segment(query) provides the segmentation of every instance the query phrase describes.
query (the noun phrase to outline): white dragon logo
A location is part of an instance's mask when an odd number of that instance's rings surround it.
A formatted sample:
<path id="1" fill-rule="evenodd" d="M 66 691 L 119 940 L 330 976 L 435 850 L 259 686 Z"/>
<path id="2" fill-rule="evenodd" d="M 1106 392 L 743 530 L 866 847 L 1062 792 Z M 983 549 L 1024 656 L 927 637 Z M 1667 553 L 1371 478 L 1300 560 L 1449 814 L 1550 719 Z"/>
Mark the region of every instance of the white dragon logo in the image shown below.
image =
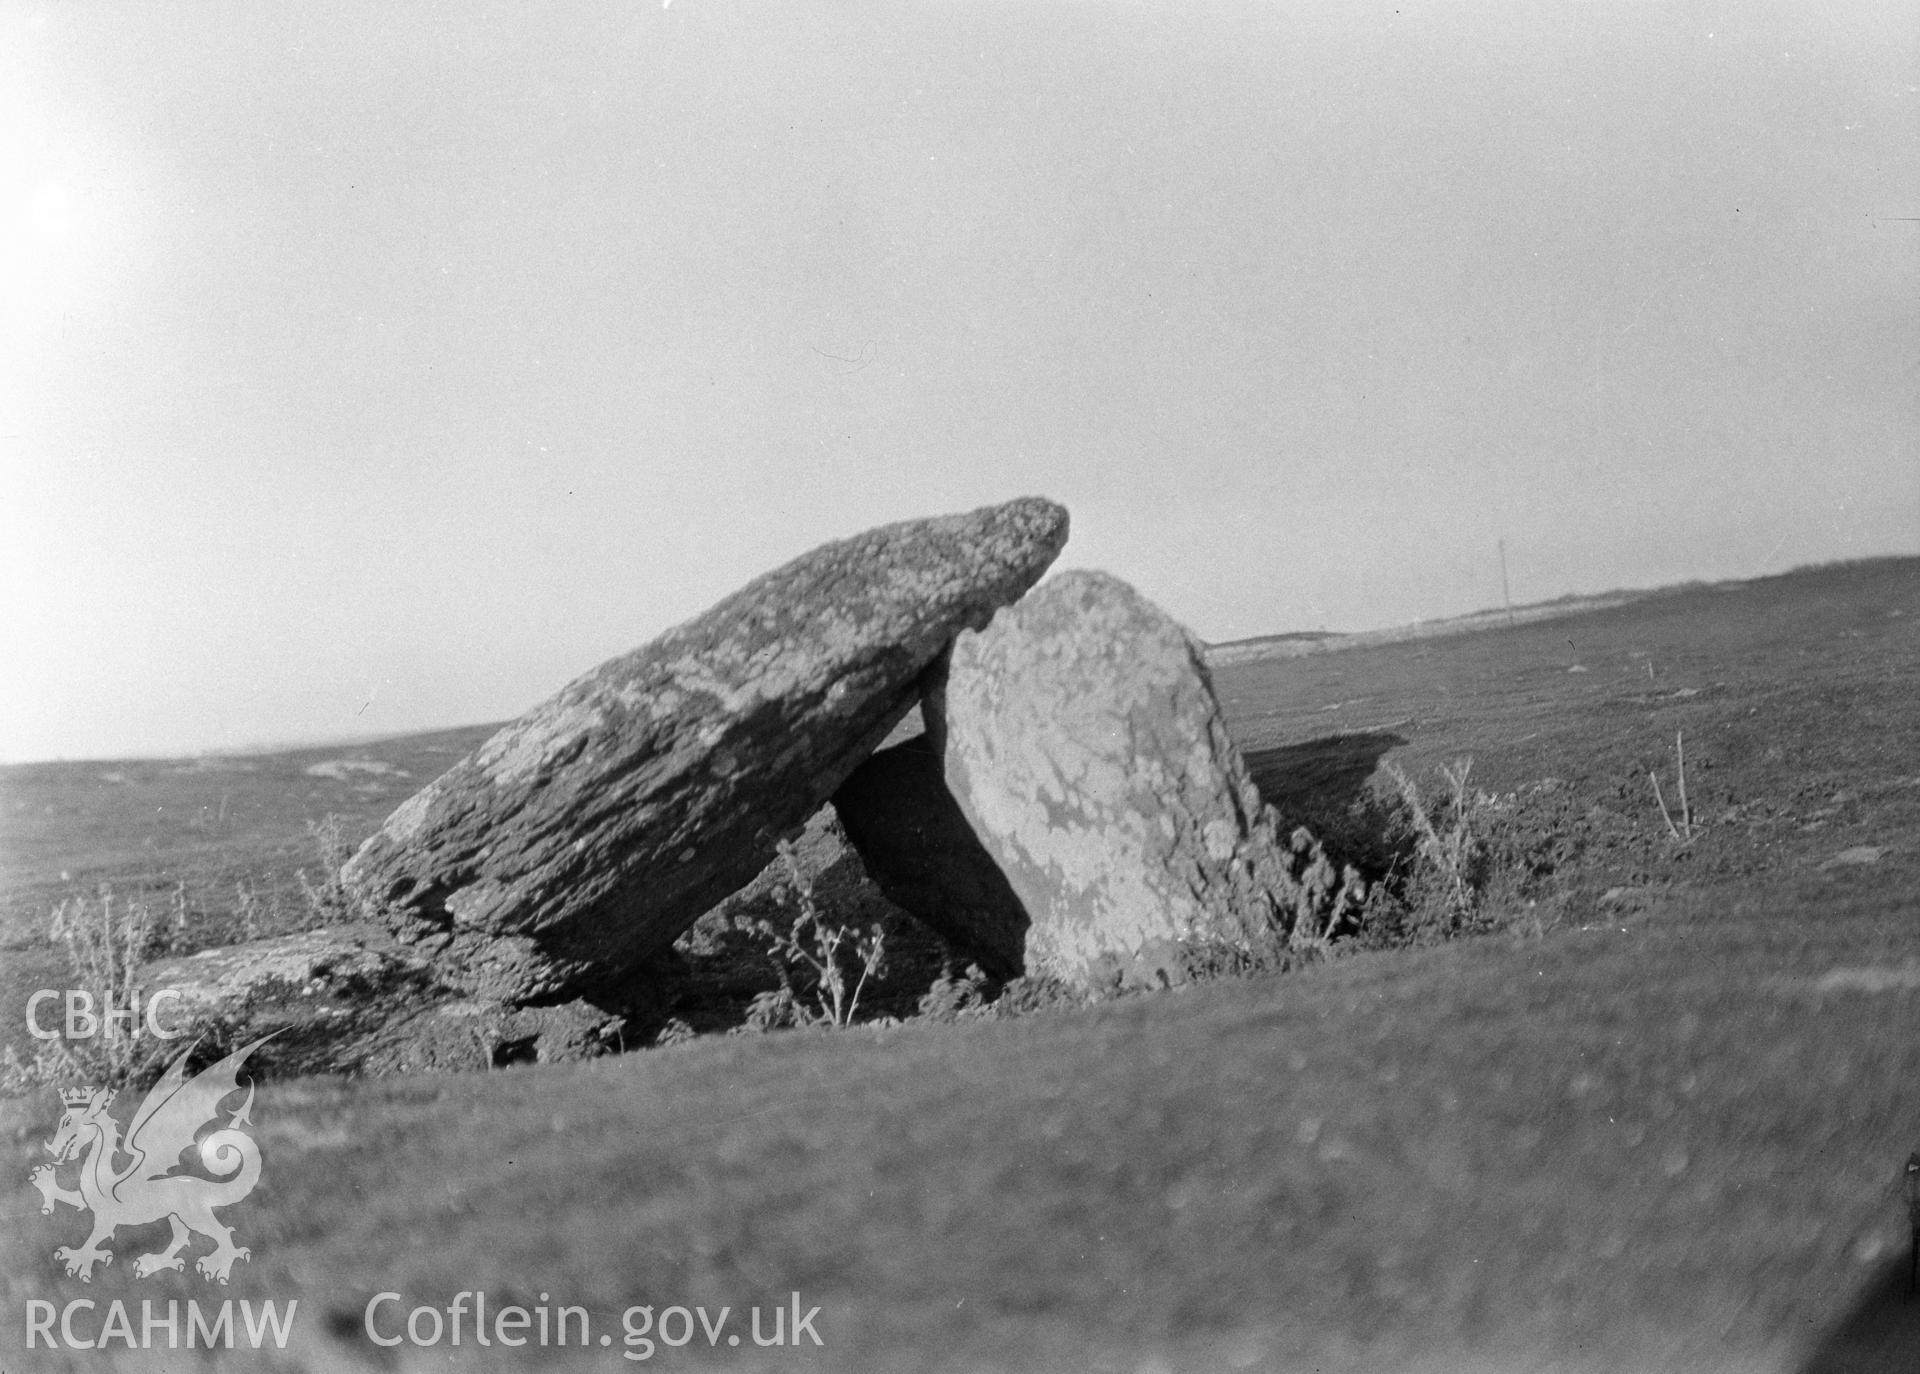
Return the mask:
<path id="1" fill-rule="evenodd" d="M 249 1126 L 254 1087 L 226 1124 L 199 1141 L 198 1158 L 215 1179 L 173 1173 L 203 1127 L 218 1122 L 221 1102 L 239 1089 L 237 1075 L 242 1062 L 262 1041 L 258 1039 L 188 1079 L 185 1066 L 193 1046 L 171 1064 L 134 1113 L 122 1144 L 119 1124 L 108 1112 L 115 1090 L 82 1088 L 62 1092 L 66 1110 L 47 1149 L 56 1162 L 35 1167 L 29 1179 L 44 1197 L 42 1213 L 51 1213 L 57 1201 L 94 1214 L 93 1230 L 83 1247 L 60 1246 L 54 1253 L 69 1275 L 90 1283 L 95 1263 L 111 1264 L 114 1255 L 102 1246 L 120 1226 L 143 1226 L 165 1218 L 171 1223 L 171 1242 L 165 1250 L 138 1256 L 133 1265 L 137 1277 L 185 1267 L 180 1253 L 196 1232 L 214 1241 L 215 1249 L 195 1262 L 202 1276 L 226 1283 L 235 1260 L 250 1258 L 250 1249 L 233 1245 L 232 1229 L 215 1218 L 213 1210 L 243 1200 L 257 1184 L 261 1166 L 258 1145 L 240 1128 Z M 76 1191 L 58 1186 L 56 1168 L 86 1151 Z M 131 1159 L 123 1168 L 115 1162 L 123 1154 Z"/>

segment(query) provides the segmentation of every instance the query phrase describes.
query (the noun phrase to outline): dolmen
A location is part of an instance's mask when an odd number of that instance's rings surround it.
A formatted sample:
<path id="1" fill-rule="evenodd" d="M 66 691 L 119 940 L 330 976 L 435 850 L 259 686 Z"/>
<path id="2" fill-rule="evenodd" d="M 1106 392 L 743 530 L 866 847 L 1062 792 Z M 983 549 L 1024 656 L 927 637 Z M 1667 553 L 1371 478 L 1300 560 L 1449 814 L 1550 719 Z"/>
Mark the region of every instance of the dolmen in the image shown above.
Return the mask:
<path id="1" fill-rule="evenodd" d="M 576 1056 L 619 1038 L 597 1009 L 645 999 L 675 941 L 705 913 L 756 879 L 786 840 L 830 803 L 868 874 L 886 896 L 995 978 L 1039 977 L 1085 993 L 1183 982 L 1196 952 L 1248 949 L 1328 926 L 1364 891 L 1350 869 L 1339 875 L 1304 830 L 1285 836 L 1227 734 L 1199 642 L 1133 588 L 1106 573 L 1072 570 L 1040 583 L 1068 539 L 1068 512 L 1045 499 L 1026 498 L 968 513 L 892 524 L 822 546 L 765 575 L 650 643 L 594 669 L 511 723 L 394 811 L 339 874 L 362 924 L 326 937 L 194 966 L 210 1004 L 284 982 L 282 1005 L 333 986 L 435 989 L 430 999 L 410 994 L 415 1030 L 364 1040 L 378 1051 L 366 1064 L 452 1063 L 471 1041 L 495 1063 L 512 1043 L 538 1058 Z"/>
<path id="2" fill-rule="evenodd" d="M 960 515 L 893 524 L 817 548 L 751 583 L 647 645 L 598 667 L 509 725 L 398 809 L 346 864 L 341 881 L 361 906 L 409 942 L 432 942 L 441 974 L 458 987 L 507 1002 L 555 1001 L 604 989 L 670 946 L 701 914 L 752 879 L 921 699 L 921 679 L 962 631 L 980 628 L 1039 580 L 1067 541 L 1068 512 L 1052 502 L 1030 497 Z"/>

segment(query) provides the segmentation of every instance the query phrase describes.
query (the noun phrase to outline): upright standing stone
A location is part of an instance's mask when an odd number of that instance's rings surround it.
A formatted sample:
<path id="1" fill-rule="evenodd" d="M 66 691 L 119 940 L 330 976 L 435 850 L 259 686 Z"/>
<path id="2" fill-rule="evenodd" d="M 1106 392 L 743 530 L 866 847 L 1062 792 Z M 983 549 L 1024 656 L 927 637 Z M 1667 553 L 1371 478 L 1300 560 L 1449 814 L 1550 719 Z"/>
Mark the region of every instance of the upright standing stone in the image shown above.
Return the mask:
<path id="1" fill-rule="evenodd" d="M 547 1000 L 612 984 L 764 867 L 778 842 L 822 805 L 919 697 L 921 676 L 954 638 L 1027 590 L 1054 560 L 1067 537 L 1067 512 L 1048 501 L 1026 498 L 967 514 L 895 524 L 823 546 L 750 583 L 700 616 L 584 676 L 500 732 L 397 810 L 342 871 L 348 890 L 407 938 L 438 940 L 443 976 L 492 998 Z"/>
<path id="2" fill-rule="evenodd" d="M 950 792 L 1026 909 L 1025 969 L 1081 988 L 1179 982 L 1184 976 L 1183 947 L 1197 942 L 1238 946 L 1286 935 L 1307 897 L 1295 866 L 1225 729 L 1199 646 L 1177 623 L 1120 580 L 1098 571 L 1062 573 L 955 643 L 945 680 L 929 691 L 927 717 Z"/>

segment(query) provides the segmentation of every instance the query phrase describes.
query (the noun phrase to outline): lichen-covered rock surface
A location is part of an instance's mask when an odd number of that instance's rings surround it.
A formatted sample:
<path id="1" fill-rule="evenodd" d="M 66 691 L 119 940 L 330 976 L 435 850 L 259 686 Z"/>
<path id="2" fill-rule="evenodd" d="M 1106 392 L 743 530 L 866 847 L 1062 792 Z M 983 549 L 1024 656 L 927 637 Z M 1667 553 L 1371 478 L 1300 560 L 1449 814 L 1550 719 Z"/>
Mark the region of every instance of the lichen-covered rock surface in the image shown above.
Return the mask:
<path id="1" fill-rule="evenodd" d="M 414 952 L 397 944 L 379 927 L 355 924 L 327 927 L 218 947 L 156 961 L 142 974 L 150 986 L 167 991 L 186 1024 L 235 1013 L 269 989 L 306 997 L 337 988 L 372 989 L 384 996 L 401 985 L 416 985 L 430 979 L 430 971 Z"/>
<path id="2" fill-rule="evenodd" d="M 579 1000 L 563 1004 L 521 1007 L 466 997 L 440 983 L 418 949 L 400 945 L 381 927 L 354 923 L 250 941 L 156 961 L 145 972 L 151 986 L 173 993 L 158 1015 L 179 1033 L 181 1047 L 203 1039 L 218 1049 L 267 1036 L 256 1065 L 278 1076 L 317 1073 L 379 1074 L 411 1071 L 484 1069 L 515 1061 L 568 1062 L 610 1051 L 619 1045 L 624 1018 Z"/>
<path id="3" fill-rule="evenodd" d="M 954 799 L 1031 918 L 1025 939 L 1025 970 L 1088 990 L 1183 981 L 1196 948 L 1272 946 L 1327 900 L 1336 880 L 1316 846 L 1283 840 L 1227 734 L 1199 645 L 1180 625 L 1122 581 L 1101 572 L 1062 573 L 955 643 L 946 677 L 928 692 L 927 723 Z"/>
<path id="4" fill-rule="evenodd" d="M 827 544 L 762 577 L 651 643 L 592 671 L 505 728 L 394 812 L 342 870 L 347 889 L 405 940 L 427 942 L 442 976 L 485 997 L 519 1002 L 548 1001 L 615 983 L 766 866 L 779 839 L 799 827 L 879 744 L 919 696 L 921 677 L 959 631 L 979 626 L 1036 582 L 1066 542 L 1068 514 L 1050 501 L 1026 498 L 971 513 L 895 524 Z"/>

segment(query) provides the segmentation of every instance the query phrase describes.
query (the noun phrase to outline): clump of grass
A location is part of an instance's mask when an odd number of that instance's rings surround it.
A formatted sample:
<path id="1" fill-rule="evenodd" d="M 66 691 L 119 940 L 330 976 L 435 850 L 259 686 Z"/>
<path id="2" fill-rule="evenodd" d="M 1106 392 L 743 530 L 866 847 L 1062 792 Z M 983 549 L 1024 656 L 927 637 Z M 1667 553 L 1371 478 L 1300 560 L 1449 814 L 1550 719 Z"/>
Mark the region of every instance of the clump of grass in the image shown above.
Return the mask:
<path id="1" fill-rule="evenodd" d="M 260 939 L 266 929 L 279 924 L 280 903 L 277 885 L 271 890 L 271 903 L 263 900 L 257 887 L 243 878 L 234 881 L 235 896 L 234 914 L 242 939 L 248 941 Z"/>
<path id="2" fill-rule="evenodd" d="M 78 986 L 123 1006 L 135 988 L 138 975 L 154 951 L 158 922 L 152 908 L 139 898 L 123 903 L 116 915 L 116 896 L 109 885 L 99 887 L 95 905 L 80 894 L 56 904 L 51 915 L 48 932 L 53 943 L 64 948 Z"/>
<path id="3" fill-rule="evenodd" d="M 233 877 L 233 935 L 243 942 L 352 921 L 360 915 L 358 906 L 341 881 L 340 872 L 352 852 L 342 816 L 329 812 L 318 821 L 306 821 L 306 828 L 318 865 L 319 877 L 315 879 L 303 865 L 292 872 L 299 897 L 290 898 L 284 888 L 284 871 L 273 870 L 265 876 Z"/>
<path id="4" fill-rule="evenodd" d="M 63 1041 L 36 1041 L 30 1057 L 23 1058 L 12 1043 L 0 1048 L 0 1097 L 19 1097 L 46 1087 L 73 1082 L 83 1077 L 62 1050 Z"/>
<path id="5" fill-rule="evenodd" d="M 164 930 L 164 943 L 167 953 L 178 953 L 186 948 L 191 937 L 192 916 L 185 881 L 178 881 L 169 895 L 167 915 Z"/>
<path id="6" fill-rule="evenodd" d="M 306 828 L 320 864 L 321 877 L 318 883 L 311 879 L 304 868 L 296 870 L 296 877 L 307 911 L 310 926 L 316 927 L 336 924 L 354 919 L 357 906 L 341 881 L 341 871 L 351 855 L 351 847 L 345 837 L 343 819 L 330 811 L 318 821 L 307 821 Z"/>
<path id="7" fill-rule="evenodd" d="M 1368 898 L 1368 884 L 1350 863 L 1337 868 L 1319 838 L 1305 825 L 1294 828 L 1289 840 L 1297 889 L 1292 922 L 1287 937 L 1287 951 L 1296 955 L 1319 955 L 1330 949 L 1335 939 L 1350 930 Z"/>
<path id="8" fill-rule="evenodd" d="M 784 981 L 780 987 L 760 992 L 751 999 L 741 1029 L 759 1033 L 802 1026 L 810 1023 L 792 987 Z"/>
<path id="9" fill-rule="evenodd" d="M 1449 930 L 1470 924 L 1485 877 L 1486 843 L 1479 820 L 1490 798 L 1469 788 L 1472 760 L 1464 756 L 1443 766 L 1440 772 L 1448 791 L 1432 808 L 1426 804 L 1415 781 L 1396 764 L 1388 763 L 1385 769 L 1398 790 L 1418 843 L 1415 850 L 1422 867 L 1419 884 L 1431 902 L 1437 899 L 1440 920 Z"/>
<path id="10" fill-rule="evenodd" d="M 102 885 L 92 899 L 79 893 L 56 904 L 49 918 L 50 942 L 66 954 L 70 990 L 89 995 L 96 1033 L 86 1038 L 38 1041 L 29 1060 L 8 1045 L 0 1055 L 0 1091 L 16 1094 L 36 1087 L 76 1082 L 117 1087 L 149 1077 L 171 1050 L 173 1042 L 161 1040 L 106 1014 L 110 1008 L 124 1012 L 144 989 L 145 974 L 152 960 L 184 938 L 188 910 L 184 884 L 174 887 L 164 913 L 143 898 L 120 900 L 110 886 Z"/>
<path id="11" fill-rule="evenodd" d="M 885 931 L 877 922 L 863 930 L 825 917 L 815 894 L 814 886 L 791 843 L 783 840 L 777 850 L 786 875 L 782 901 L 793 909 L 793 920 L 784 924 L 765 919 L 755 922 L 754 931 L 763 941 L 781 981 L 781 988 L 758 995 L 749 1008 L 748 1025 L 759 1030 L 794 1024 L 817 1024 L 843 1028 L 854 1023 L 861 996 L 869 980 L 883 974 L 886 954 Z M 796 974 L 813 998 L 808 1003 L 794 984 Z"/>
<path id="12" fill-rule="evenodd" d="M 1341 948 L 1392 949 L 1530 925 L 1543 932 L 1538 903 L 1544 897 L 1552 910 L 1551 886 L 1556 872 L 1575 857 L 1579 842 L 1570 830 L 1572 800 L 1554 779 L 1514 794 L 1496 795 L 1472 786 L 1472 759 L 1462 756 L 1440 767 L 1437 778 L 1422 784 L 1393 762 L 1383 766 L 1388 788 L 1365 790 L 1336 813 L 1309 817 L 1353 861 L 1367 880 L 1336 926 L 1309 927 L 1291 945 L 1291 954 L 1320 958 Z"/>
<path id="13" fill-rule="evenodd" d="M 997 1020 L 1053 1011 L 1079 1008 L 1098 999 L 1097 995 L 1082 992 L 1049 975 L 1041 974 L 1025 974 L 1008 982 L 997 999 L 992 1003 L 991 1013 Z"/>
<path id="14" fill-rule="evenodd" d="M 990 979 L 977 964 L 970 964 L 963 973 L 956 974 L 950 963 L 919 1000 L 916 1009 L 917 1019 L 936 1024 L 949 1024 L 985 1014 L 989 1006 Z"/>
<path id="15" fill-rule="evenodd" d="M 677 1017 L 672 1017 L 667 1020 L 654 1037 L 654 1046 L 662 1048 L 690 1042 L 699 1035 L 689 1022 Z"/>

